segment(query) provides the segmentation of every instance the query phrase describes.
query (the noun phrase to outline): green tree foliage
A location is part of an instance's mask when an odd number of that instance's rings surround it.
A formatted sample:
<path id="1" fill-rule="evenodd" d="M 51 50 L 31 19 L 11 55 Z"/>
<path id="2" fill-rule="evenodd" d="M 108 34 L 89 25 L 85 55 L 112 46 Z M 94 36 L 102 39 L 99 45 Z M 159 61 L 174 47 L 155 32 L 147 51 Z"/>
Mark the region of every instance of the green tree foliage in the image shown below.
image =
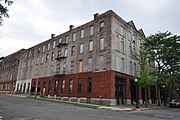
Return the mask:
<path id="1" fill-rule="evenodd" d="M 147 100 L 147 95 L 146 91 L 147 87 L 154 84 L 154 80 L 151 74 L 150 73 L 149 63 L 148 60 L 150 56 L 148 49 L 147 50 L 143 44 L 140 47 L 139 51 L 134 53 L 134 57 L 138 62 L 140 66 L 140 74 L 137 76 L 136 76 L 138 80 L 138 85 L 139 85 L 145 88 L 145 96 L 146 102 Z M 146 103 L 146 108 L 147 106 L 147 102 Z"/>
<path id="2" fill-rule="evenodd" d="M 0 0 L 0 25 L 2 25 L 3 17 L 4 17 L 8 18 L 9 17 L 8 12 L 8 7 L 6 6 L 9 6 L 14 2 L 10 0 Z"/>
<path id="3" fill-rule="evenodd" d="M 180 48 L 180 36 L 175 35 L 171 35 L 173 34 L 169 32 L 162 33 L 160 32 L 158 33 L 157 33 L 148 37 L 146 42 L 145 45 L 149 50 L 150 51 L 154 61 L 156 62 L 156 73 L 155 75 L 160 82 L 158 83 L 162 83 L 165 84 L 169 94 L 172 99 L 175 95 L 176 88 L 180 88 Z"/>

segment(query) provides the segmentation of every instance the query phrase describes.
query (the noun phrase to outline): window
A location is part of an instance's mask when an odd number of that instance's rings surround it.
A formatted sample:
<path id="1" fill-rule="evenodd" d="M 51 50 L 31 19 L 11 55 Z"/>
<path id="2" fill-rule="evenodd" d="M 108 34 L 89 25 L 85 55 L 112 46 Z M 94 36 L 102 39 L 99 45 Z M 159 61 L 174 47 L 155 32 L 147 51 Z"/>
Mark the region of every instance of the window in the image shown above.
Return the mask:
<path id="1" fill-rule="evenodd" d="M 59 43 L 63 42 L 62 41 L 61 37 L 59 40 Z"/>
<path id="2" fill-rule="evenodd" d="M 36 65 L 37 64 L 39 64 L 39 57 L 37 57 Z M 26 67 L 26 64 L 23 66 Z"/>
<path id="3" fill-rule="evenodd" d="M 50 75 L 53 75 L 54 71 L 54 66 L 52 64 L 50 67 Z"/>
<path id="4" fill-rule="evenodd" d="M 124 39 L 122 37 L 121 41 L 121 45 L 120 49 L 121 47 L 121 52 L 124 53 L 125 53 L 125 48 Z"/>
<path id="5" fill-rule="evenodd" d="M 53 48 L 57 47 L 56 46 L 56 41 L 53 41 Z"/>
<path id="6" fill-rule="evenodd" d="M 116 45 L 115 49 L 119 51 L 120 51 L 120 40 L 118 35 L 116 35 L 116 38 L 115 47 Z"/>
<path id="7" fill-rule="evenodd" d="M 128 40 L 132 40 L 131 32 L 129 30 L 128 36 Z"/>
<path id="8" fill-rule="evenodd" d="M 92 39 L 89 43 L 89 51 L 93 51 L 93 42 Z"/>
<path id="9" fill-rule="evenodd" d="M 75 46 L 72 46 L 71 53 L 72 57 L 75 53 Z"/>
<path id="10" fill-rule="evenodd" d="M 50 50 L 50 43 L 48 43 L 48 48 L 46 49 Z"/>
<path id="11" fill-rule="evenodd" d="M 46 65 L 44 71 L 44 76 L 47 76 L 48 74 L 48 67 Z"/>
<path id="12" fill-rule="evenodd" d="M 83 70 L 83 61 L 81 60 L 79 60 L 79 72 L 82 72 Z"/>
<path id="13" fill-rule="evenodd" d="M 83 52 L 83 44 L 80 44 L 80 54 L 84 53 Z"/>
<path id="14" fill-rule="evenodd" d="M 121 58 L 121 71 L 124 72 L 125 72 L 125 62 L 124 58 Z"/>
<path id="15" fill-rule="evenodd" d="M 45 45 L 43 45 L 42 53 L 43 52 L 45 52 Z"/>
<path id="16" fill-rule="evenodd" d="M 94 33 L 94 26 L 92 26 L 94 25 L 90 26 L 89 30 L 89 34 L 91 37 Z"/>
<path id="17" fill-rule="evenodd" d="M 65 43 L 68 43 L 69 39 L 68 41 L 69 38 L 68 37 L 68 34 L 65 38 Z"/>
<path id="18" fill-rule="evenodd" d="M 67 49 L 66 47 L 64 50 L 64 57 L 67 57 L 68 54 Z"/>
<path id="19" fill-rule="evenodd" d="M 64 93 L 65 87 L 65 80 L 62 80 L 61 93 Z"/>
<path id="20" fill-rule="evenodd" d="M 132 51 L 133 53 L 132 48 L 132 44 L 130 42 L 129 47 L 129 55 L 132 56 Z"/>
<path id="21" fill-rule="evenodd" d="M 104 68 L 104 58 L 105 57 L 101 56 L 99 58 L 99 70 L 103 70 Z"/>
<path id="22" fill-rule="evenodd" d="M 136 47 L 137 46 L 133 45 L 133 52 L 136 52 Z"/>
<path id="23" fill-rule="evenodd" d="M 76 33 L 74 32 L 72 36 L 72 42 L 75 42 L 76 40 Z"/>
<path id="24" fill-rule="evenodd" d="M 47 54 L 46 57 L 46 63 L 49 59 L 49 54 Z"/>
<path id="25" fill-rule="evenodd" d="M 104 26 L 104 21 L 100 22 L 100 28 L 103 28 Z"/>
<path id="26" fill-rule="evenodd" d="M 88 71 L 92 71 L 92 58 L 89 58 L 88 61 Z"/>
<path id="27" fill-rule="evenodd" d="M 74 73 L 74 61 L 71 61 L 71 67 L 70 65 L 71 69 L 71 73 Z"/>
<path id="28" fill-rule="evenodd" d="M 42 56 L 41 59 L 41 63 L 45 62 L 44 61 L 44 56 Z"/>
<path id="29" fill-rule="evenodd" d="M 52 52 L 51 60 L 53 60 L 51 61 L 55 60 L 55 54 L 56 53 Z"/>
<path id="30" fill-rule="evenodd" d="M 80 37 L 81 39 L 84 38 L 84 30 L 83 28 L 80 32 Z"/>
<path id="31" fill-rule="evenodd" d="M 59 74 L 60 70 L 60 65 L 58 63 L 56 66 L 56 74 Z"/>
<path id="32" fill-rule="evenodd" d="M 99 44 L 100 50 L 104 50 L 104 38 L 102 36 L 99 41 L 100 46 Z"/>
<path id="33" fill-rule="evenodd" d="M 130 71 L 130 74 L 133 74 L 133 65 L 131 60 L 130 63 L 129 67 Z"/>
<path id="34" fill-rule="evenodd" d="M 58 91 L 59 81 L 58 80 L 55 80 L 54 93 L 56 96 Z"/>
<path id="35" fill-rule="evenodd" d="M 87 86 L 87 91 L 88 93 L 92 92 L 92 77 L 88 77 L 88 79 L 87 83 L 88 81 Z"/>
<path id="36" fill-rule="evenodd" d="M 69 84 L 69 93 L 72 93 L 73 87 L 73 81 L 74 80 L 70 79 Z"/>
<path id="37" fill-rule="evenodd" d="M 63 63 L 63 74 L 66 74 L 66 63 L 67 62 Z"/>
<path id="38" fill-rule="evenodd" d="M 48 88 L 48 94 L 52 93 L 51 92 L 51 81 L 49 81 Z"/>
<path id="39" fill-rule="evenodd" d="M 82 79 L 80 77 L 78 80 L 78 93 L 81 93 L 82 83 Z"/>
<path id="40" fill-rule="evenodd" d="M 62 56 L 61 55 L 61 50 L 59 50 L 58 53 L 58 57 Z"/>
<path id="41" fill-rule="evenodd" d="M 124 29 L 122 25 L 120 28 L 120 33 L 123 37 L 124 35 Z"/>

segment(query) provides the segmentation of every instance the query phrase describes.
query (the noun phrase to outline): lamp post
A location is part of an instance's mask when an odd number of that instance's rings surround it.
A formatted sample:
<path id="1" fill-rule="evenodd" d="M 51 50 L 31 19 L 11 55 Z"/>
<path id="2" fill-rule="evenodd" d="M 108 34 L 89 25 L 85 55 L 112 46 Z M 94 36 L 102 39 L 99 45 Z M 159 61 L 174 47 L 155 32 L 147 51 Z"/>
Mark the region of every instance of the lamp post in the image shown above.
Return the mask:
<path id="1" fill-rule="evenodd" d="M 164 106 L 166 106 L 166 102 L 165 95 L 165 85 L 161 86 L 163 87 L 163 96 L 164 102 Z"/>
<path id="2" fill-rule="evenodd" d="M 138 88 L 137 84 L 138 86 L 137 82 L 138 82 L 137 78 L 135 78 L 135 83 L 136 95 L 136 104 L 135 108 L 139 108 L 139 104 L 138 95 Z"/>

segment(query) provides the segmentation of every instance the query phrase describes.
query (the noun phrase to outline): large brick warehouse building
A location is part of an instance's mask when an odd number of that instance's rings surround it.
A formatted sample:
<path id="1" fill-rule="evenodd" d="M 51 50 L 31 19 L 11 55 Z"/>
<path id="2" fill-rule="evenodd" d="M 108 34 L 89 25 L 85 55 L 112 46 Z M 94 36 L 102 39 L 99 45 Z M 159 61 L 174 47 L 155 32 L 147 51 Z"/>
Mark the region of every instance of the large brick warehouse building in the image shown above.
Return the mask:
<path id="1" fill-rule="evenodd" d="M 34 94 L 37 89 L 38 95 L 57 98 L 67 100 L 81 102 L 98 103 L 114 105 L 125 104 L 134 104 L 136 101 L 136 95 L 138 94 L 139 103 L 145 103 L 145 96 L 144 98 L 145 89 L 139 87 L 137 94 L 135 90 L 135 84 L 133 76 L 139 73 L 139 66 L 137 61 L 132 56 L 132 51 L 137 51 L 142 41 L 146 39 L 142 29 L 137 30 L 133 22 L 134 21 L 126 22 L 124 20 L 111 10 L 101 14 L 94 14 L 94 18 L 93 20 L 78 27 L 71 26 L 70 24 L 69 31 L 59 35 L 52 34 L 50 39 L 28 49 L 23 49 L 20 56 L 17 76 L 16 81 L 16 86 L 14 90 L 15 94 Z M 149 103 L 156 103 L 156 86 L 152 86 L 147 89 Z M 153 67 L 155 63 L 151 62 L 150 67 Z"/>

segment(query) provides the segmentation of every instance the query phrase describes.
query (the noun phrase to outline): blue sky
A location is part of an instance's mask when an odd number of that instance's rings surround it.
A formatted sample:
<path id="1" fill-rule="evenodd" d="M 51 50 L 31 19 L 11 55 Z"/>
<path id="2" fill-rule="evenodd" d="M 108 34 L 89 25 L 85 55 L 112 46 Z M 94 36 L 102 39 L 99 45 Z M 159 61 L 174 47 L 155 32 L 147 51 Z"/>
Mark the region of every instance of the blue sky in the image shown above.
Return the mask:
<path id="1" fill-rule="evenodd" d="M 151 34 L 157 33 L 159 31 L 163 32 L 168 31 L 178 35 L 180 34 L 180 0 L 14 0 L 13 5 L 9 7 L 9 12 L 10 18 L 5 20 L 2 27 L 0 27 L 0 57 L 5 56 L 24 48 L 26 49 L 44 41 L 49 39 L 51 34 L 53 33 L 57 35 L 67 31 L 69 29 L 69 25 L 73 24 L 76 27 L 89 21 L 93 19 L 93 14 L 98 13 L 102 13 L 110 9 L 114 11 L 126 21 L 133 20 L 137 28 L 138 29 L 142 28 L 147 36 Z"/>

